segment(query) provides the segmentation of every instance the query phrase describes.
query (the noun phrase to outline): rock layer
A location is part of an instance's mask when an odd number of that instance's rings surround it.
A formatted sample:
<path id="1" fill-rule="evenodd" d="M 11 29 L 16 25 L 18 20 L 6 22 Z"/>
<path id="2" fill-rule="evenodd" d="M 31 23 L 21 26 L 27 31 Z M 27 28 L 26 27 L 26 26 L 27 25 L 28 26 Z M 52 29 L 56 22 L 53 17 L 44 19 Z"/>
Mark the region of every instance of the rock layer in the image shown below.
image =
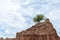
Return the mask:
<path id="1" fill-rule="evenodd" d="M 40 22 L 35 24 L 35 25 L 28 29 L 21 32 L 17 32 L 16 35 L 16 40 L 60 40 L 60 39 L 57 34 L 55 28 L 54 30 L 52 23 L 48 20 L 50 19 L 46 19 L 45 22 Z"/>

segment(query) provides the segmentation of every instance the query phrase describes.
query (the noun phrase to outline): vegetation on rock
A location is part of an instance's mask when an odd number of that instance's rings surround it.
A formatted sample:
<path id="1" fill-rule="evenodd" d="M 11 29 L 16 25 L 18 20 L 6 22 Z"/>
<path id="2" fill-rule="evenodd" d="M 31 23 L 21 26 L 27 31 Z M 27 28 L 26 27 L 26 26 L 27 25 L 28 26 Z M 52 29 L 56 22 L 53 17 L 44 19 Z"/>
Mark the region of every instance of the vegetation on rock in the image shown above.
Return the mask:
<path id="1" fill-rule="evenodd" d="M 33 18 L 34 22 L 39 22 L 44 19 L 44 15 L 42 14 L 40 14 L 38 15 Z"/>

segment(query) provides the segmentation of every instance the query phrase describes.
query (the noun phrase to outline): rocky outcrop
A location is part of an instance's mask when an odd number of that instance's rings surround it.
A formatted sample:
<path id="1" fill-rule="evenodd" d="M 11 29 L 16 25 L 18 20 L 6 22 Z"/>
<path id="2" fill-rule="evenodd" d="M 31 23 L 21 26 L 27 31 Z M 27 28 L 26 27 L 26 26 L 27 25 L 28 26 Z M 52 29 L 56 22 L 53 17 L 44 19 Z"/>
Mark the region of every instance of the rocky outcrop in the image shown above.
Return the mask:
<path id="1" fill-rule="evenodd" d="M 4 40 L 4 38 L 0 38 L 0 40 Z"/>
<path id="2" fill-rule="evenodd" d="M 21 32 L 17 32 L 16 35 L 16 40 L 60 40 L 60 39 L 57 34 L 55 28 L 54 30 L 52 23 L 48 20 L 50 19 L 46 19 L 45 22 L 41 22 L 36 24 L 30 28 Z"/>
<path id="3" fill-rule="evenodd" d="M 7 38 L 4 40 L 16 40 L 16 38 Z"/>
<path id="4" fill-rule="evenodd" d="M 16 38 L 7 38 L 3 39 L 5 38 L 0 38 L 0 40 L 16 40 Z"/>

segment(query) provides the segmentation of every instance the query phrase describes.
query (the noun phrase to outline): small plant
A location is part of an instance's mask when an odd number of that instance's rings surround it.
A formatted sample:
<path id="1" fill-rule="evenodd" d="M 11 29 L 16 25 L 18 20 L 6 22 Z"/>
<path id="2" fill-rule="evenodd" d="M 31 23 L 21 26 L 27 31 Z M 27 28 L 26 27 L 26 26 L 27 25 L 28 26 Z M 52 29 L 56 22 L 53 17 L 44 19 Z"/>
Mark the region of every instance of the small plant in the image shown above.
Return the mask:
<path id="1" fill-rule="evenodd" d="M 44 19 L 44 15 L 42 14 L 38 14 L 40 15 L 35 16 L 33 20 L 35 21 L 33 22 L 39 22 Z"/>

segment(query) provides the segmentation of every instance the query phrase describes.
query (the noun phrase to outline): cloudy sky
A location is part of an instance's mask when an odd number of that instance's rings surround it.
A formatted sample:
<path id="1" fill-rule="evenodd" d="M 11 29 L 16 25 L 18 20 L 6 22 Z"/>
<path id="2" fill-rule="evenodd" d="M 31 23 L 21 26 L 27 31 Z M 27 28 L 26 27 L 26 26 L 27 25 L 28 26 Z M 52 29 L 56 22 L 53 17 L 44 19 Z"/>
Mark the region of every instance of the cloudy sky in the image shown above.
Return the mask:
<path id="1" fill-rule="evenodd" d="M 16 36 L 16 32 L 19 32 L 26 29 L 30 27 L 34 24 L 33 20 L 32 20 L 35 15 L 38 14 L 44 14 L 45 16 L 45 17 L 49 18 L 52 23 L 58 34 L 59 36 L 60 34 L 60 0 L 0 0 L 0 37 L 5 37 L 3 38 L 10 37 L 15 37 Z"/>

